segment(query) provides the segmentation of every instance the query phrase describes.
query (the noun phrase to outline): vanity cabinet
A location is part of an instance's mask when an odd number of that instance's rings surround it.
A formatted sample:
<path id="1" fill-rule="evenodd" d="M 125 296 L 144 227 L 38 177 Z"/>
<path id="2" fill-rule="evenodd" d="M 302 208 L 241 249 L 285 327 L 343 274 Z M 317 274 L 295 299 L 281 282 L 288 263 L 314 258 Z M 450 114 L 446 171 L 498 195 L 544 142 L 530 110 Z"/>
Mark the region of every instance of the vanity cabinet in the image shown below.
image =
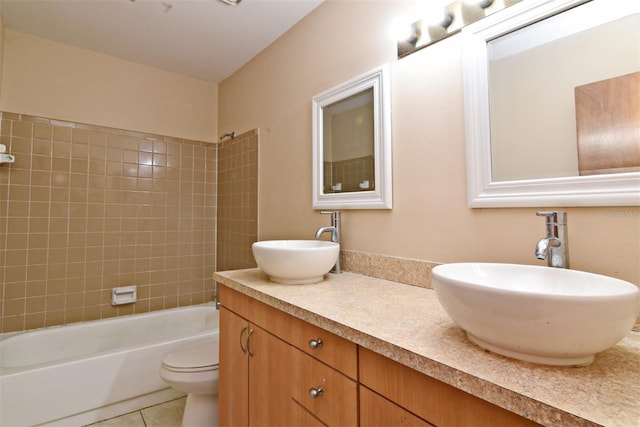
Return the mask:
<path id="1" fill-rule="evenodd" d="M 538 424 L 409 368 L 325 330 L 265 304 L 225 286 L 220 286 L 220 360 L 219 383 L 219 423 L 220 427 L 269 426 L 324 427 L 341 426 L 384 427 L 392 426 L 413 427 L 540 427 Z"/>
<path id="2" fill-rule="evenodd" d="M 359 352 L 359 369 L 361 388 L 361 425 L 381 425 L 375 420 L 370 424 L 366 423 L 366 419 L 371 419 L 377 416 L 385 416 L 381 407 L 371 409 L 380 413 L 366 413 L 373 405 L 366 400 L 375 400 L 391 409 L 390 402 L 409 412 L 399 416 L 411 421 L 405 424 L 401 422 L 396 425 L 419 426 L 428 426 L 432 424 L 439 427 L 483 426 L 490 427 L 541 427 L 536 423 L 416 371 L 369 350 L 360 347 Z M 426 423 L 424 424 L 408 416 L 413 414 Z"/>
<path id="3" fill-rule="evenodd" d="M 357 362 L 357 346 L 351 342 L 224 286 L 220 286 L 220 360 L 219 383 L 219 426 L 356 426 L 358 421 Z"/>

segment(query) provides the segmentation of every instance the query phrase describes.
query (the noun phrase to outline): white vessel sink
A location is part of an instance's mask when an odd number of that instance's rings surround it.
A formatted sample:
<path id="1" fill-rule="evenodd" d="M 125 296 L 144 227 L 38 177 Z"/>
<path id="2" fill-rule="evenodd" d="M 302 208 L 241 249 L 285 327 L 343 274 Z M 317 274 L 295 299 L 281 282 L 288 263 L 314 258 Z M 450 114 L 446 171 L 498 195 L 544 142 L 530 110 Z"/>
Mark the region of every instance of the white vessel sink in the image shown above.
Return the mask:
<path id="1" fill-rule="evenodd" d="M 594 355 L 613 346 L 632 329 L 640 310 L 640 292 L 637 286 L 622 280 L 580 271 L 537 266 L 482 263 L 441 264 L 433 269 L 433 285 L 441 304 L 449 316 L 464 330 L 471 341 L 488 350 L 510 357 L 536 363 L 565 366 L 590 364 L 594 359 Z"/>
<path id="2" fill-rule="evenodd" d="M 338 259 L 340 247 L 339 243 L 317 240 L 270 240 L 255 242 L 252 246 L 254 257 L 258 265 L 269 277 L 271 281 L 286 284 L 308 284 L 322 281 L 325 274 L 329 272 Z"/>

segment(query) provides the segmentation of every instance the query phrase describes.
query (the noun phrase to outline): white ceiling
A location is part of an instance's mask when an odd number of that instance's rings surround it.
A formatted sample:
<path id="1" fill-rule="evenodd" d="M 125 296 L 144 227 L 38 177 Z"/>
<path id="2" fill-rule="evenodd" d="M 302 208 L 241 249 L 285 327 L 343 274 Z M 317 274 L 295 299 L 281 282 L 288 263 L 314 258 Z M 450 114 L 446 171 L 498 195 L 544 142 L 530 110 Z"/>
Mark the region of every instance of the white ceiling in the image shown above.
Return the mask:
<path id="1" fill-rule="evenodd" d="M 7 28 L 166 70 L 216 83 L 229 76 L 283 34 L 325 0 L 243 0 L 238 6 L 229 6 L 218 0 L 0 0 L 0 9 Z"/>

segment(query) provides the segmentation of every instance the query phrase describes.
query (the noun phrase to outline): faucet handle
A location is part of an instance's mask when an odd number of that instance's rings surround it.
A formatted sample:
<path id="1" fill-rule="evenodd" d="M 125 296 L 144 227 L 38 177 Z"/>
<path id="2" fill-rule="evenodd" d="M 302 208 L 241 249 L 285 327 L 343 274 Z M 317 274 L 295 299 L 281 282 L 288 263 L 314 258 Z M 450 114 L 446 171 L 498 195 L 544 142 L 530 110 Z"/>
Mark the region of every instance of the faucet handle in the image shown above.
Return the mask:
<path id="1" fill-rule="evenodd" d="M 542 216 L 550 218 L 552 218 L 558 213 L 555 211 L 539 211 L 535 213 L 538 216 Z"/>
<path id="2" fill-rule="evenodd" d="M 535 215 L 546 217 L 547 224 L 551 225 L 555 224 L 556 225 L 562 225 L 566 224 L 567 213 L 559 211 L 538 211 Z"/>
<path id="3" fill-rule="evenodd" d="M 333 224 L 340 219 L 340 211 L 320 211 L 321 214 L 331 215 L 331 220 L 332 224 Z"/>
<path id="4" fill-rule="evenodd" d="M 545 217 L 545 221 L 548 235 L 552 235 L 553 233 L 553 228 L 555 223 L 556 217 L 556 212 L 554 211 L 540 211 L 536 212 L 537 217 L 538 216 Z"/>

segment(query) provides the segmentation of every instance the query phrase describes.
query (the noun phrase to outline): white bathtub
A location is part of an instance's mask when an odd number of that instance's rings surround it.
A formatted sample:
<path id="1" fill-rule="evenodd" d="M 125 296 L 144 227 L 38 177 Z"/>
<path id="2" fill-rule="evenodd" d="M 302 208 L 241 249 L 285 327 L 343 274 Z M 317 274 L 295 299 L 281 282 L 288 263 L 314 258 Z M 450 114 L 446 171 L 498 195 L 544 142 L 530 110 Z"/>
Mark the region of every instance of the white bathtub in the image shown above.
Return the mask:
<path id="1" fill-rule="evenodd" d="M 164 354 L 175 347 L 194 339 L 207 336 L 218 339 L 219 314 L 212 303 L 200 305 L 29 331 L 0 335 L 0 426 L 6 427 L 43 425 L 79 426 L 116 416 L 179 397 L 180 393 L 168 387 L 159 376 L 159 367 Z"/>

